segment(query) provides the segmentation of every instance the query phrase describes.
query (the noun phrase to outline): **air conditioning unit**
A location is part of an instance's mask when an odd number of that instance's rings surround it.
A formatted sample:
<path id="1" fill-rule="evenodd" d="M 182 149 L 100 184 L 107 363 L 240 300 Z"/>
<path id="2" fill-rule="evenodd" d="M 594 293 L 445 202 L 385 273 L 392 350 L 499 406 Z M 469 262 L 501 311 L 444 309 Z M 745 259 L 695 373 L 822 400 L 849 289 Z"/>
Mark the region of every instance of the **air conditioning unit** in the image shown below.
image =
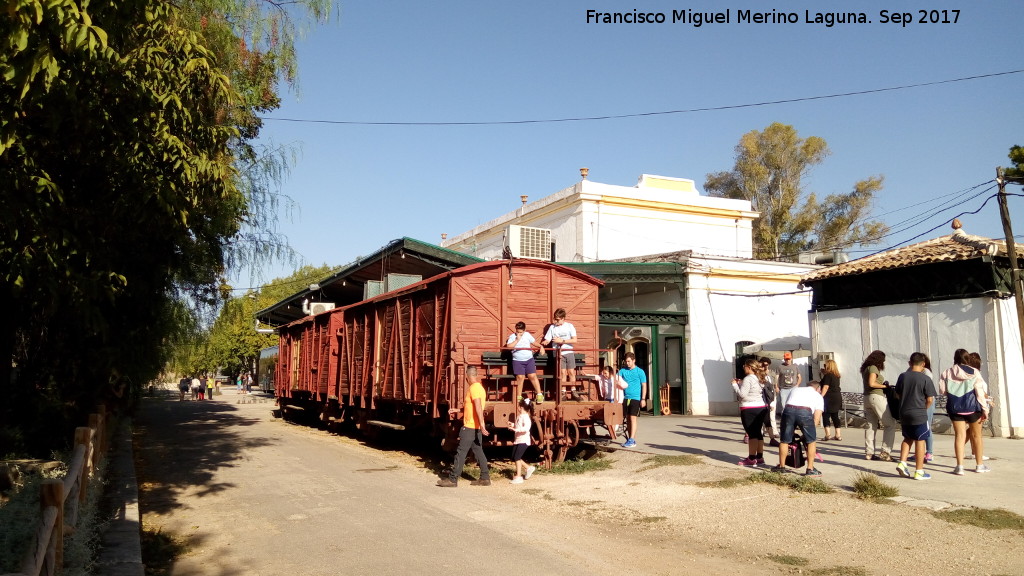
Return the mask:
<path id="1" fill-rule="evenodd" d="M 310 303 L 310 315 L 316 315 L 331 310 L 335 308 L 335 303 L 318 302 Z"/>
<path id="2" fill-rule="evenodd" d="M 509 225 L 507 233 L 507 241 L 512 257 L 551 261 L 551 230 L 547 229 L 513 225 Z"/>

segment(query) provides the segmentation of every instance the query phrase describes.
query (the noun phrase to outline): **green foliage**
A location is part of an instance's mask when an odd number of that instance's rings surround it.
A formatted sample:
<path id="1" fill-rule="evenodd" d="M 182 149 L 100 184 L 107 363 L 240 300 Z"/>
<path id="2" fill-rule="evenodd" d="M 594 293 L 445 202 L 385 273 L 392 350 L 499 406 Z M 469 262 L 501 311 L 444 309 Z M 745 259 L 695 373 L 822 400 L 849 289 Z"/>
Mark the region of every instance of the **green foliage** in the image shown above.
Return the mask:
<path id="1" fill-rule="evenodd" d="M 1003 175 L 1009 180 L 1015 181 L 1015 183 L 1024 183 L 1024 147 L 1018 145 L 1014 145 L 1010 149 L 1008 156 L 1013 166 L 1006 169 Z"/>
<path id="2" fill-rule="evenodd" d="M 760 472 L 749 476 L 750 482 L 756 482 L 767 483 L 787 487 L 795 491 L 803 493 L 828 494 L 834 491 L 832 486 L 817 478 L 800 475 L 781 474 L 769 472 Z"/>
<path id="3" fill-rule="evenodd" d="M 855 475 L 852 487 L 855 494 L 858 498 L 877 501 L 899 496 L 899 490 L 894 486 L 885 483 L 876 475 L 872 473 L 862 472 Z"/>
<path id="4" fill-rule="evenodd" d="M 132 0 L 114 3 L 81 3 L 70 0 L 11 0 L 0 23 L 0 177 L 0 288 L 10 310 L 0 337 L 0 382 L 11 382 L 0 417 L 0 439 L 22 438 L 26 445 L 0 445 L 0 450 L 38 453 L 61 443 L 98 401 L 129 402 L 143 385 L 159 373 L 175 343 L 197 333 L 196 307 L 217 305 L 221 278 L 229 267 L 284 253 L 284 242 L 269 231 L 276 202 L 272 187 L 283 174 L 285 154 L 259 152 L 250 143 L 260 129 L 257 113 L 277 106 L 277 79 L 294 80 L 291 10 L 253 0 L 170 3 L 160 0 Z M 300 3 L 315 20 L 324 19 L 323 0 Z M 220 24 L 203 28 L 202 13 Z"/>
<path id="5" fill-rule="evenodd" d="M 215 373 L 218 369 L 226 374 L 234 376 L 242 372 L 254 370 L 261 349 L 278 344 L 277 334 L 260 334 L 255 331 L 255 313 L 295 293 L 297 288 L 324 279 L 330 275 L 332 268 L 326 265 L 315 267 L 306 265 L 286 278 L 275 279 L 261 288 L 259 292 L 249 291 L 240 296 L 227 298 L 221 306 L 217 318 L 208 329 L 189 332 L 175 345 L 170 371 L 179 374 Z"/>
<path id="6" fill-rule="evenodd" d="M 989 530 L 998 529 L 1006 529 L 1019 531 L 1024 535 L 1024 516 L 1002 509 L 966 508 L 956 508 L 958 509 L 945 510 L 933 512 L 936 517 L 953 523 L 970 525 Z"/>
<path id="7" fill-rule="evenodd" d="M 701 457 L 690 454 L 683 454 L 679 455 L 654 455 L 649 457 L 642 462 L 646 465 L 636 471 L 640 472 L 666 466 L 687 466 L 700 464 L 704 461 Z"/>
<path id="8" fill-rule="evenodd" d="M 567 459 L 562 462 L 554 463 L 548 472 L 557 475 L 570 475 L 583 474 L 596 471 L 608 469 L 612 468 L 612 462 L 604 457 L 599 453 L 588 459 L 581 458 Z"/>
<path id="9" fill-rule="evenodd" d="M 792 126 L 774 122 L 761 132 L 755 130 L 743 135 L 736 149 L 735 165 L 731 171 L 707 174 L 705 188 L 711 196 L 749 200 L 760 216 L 753 224 L 754 253 L 757 258 L 792 258 L 800 252 L 810 250 L 830 250 L 857 244 L 871 244 L 888 231 L 882 222 L 868 220 L 874 194 L 882 189 L 883 177 L 878 175 L 856 183 L 850 193 L 829 195 L 821 202 L 816 194 L 806 192 L 803 180 L 815 166 L 821 163 L 830 153 L 826 141 L 818 137 L 801 138 Z"/>

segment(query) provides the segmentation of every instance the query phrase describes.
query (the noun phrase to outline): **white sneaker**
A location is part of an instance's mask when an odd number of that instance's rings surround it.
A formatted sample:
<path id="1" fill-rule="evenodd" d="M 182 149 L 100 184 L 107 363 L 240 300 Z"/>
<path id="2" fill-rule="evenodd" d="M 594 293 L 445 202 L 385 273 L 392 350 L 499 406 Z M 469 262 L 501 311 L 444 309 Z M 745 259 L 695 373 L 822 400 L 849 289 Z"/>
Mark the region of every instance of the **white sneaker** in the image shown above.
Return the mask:
<path id="1" fill-rule="evenodd" d="M 516 476 L 509 482 L 512 484 L 521 484 L 525 481 L 524 480 L 521 476 Z"/>
<path id="2" fill-rule="evenodd" d="M 964 469 L 962 465 L 956 465 L 952 473 L 955 475 L 963 476 L 964 474 Z"/>
<path id="3" fill-rule="evenodd" d="M 529 479 L 536 470 L 536 466 L 528 466 L 525 475 L 525 479 Z"/>
<path id="4" fill-rule="evenodd" d="M 991 471 L 991 467 L 990 469 L 987 465 L 981 464 L 983 465 L 978 465 L 975 470 L 976 473 L 986 473 Z"/>

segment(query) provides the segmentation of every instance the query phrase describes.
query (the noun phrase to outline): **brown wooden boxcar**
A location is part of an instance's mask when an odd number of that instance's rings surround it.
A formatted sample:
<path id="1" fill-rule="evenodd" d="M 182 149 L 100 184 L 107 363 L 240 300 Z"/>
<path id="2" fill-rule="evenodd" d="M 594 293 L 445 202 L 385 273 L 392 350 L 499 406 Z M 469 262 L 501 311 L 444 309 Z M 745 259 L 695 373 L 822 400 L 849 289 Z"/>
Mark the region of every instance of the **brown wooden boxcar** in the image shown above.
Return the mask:
<path id="1" fill-rule="evenodd" d="M 462 418 L 449 419 L 449 408 L 463 410 L 466 366 L 479 366 L 488 395 L 485 418 L 494 431 L 489 444 L 510 444 L 512 437 L 506 423 L 514 417 L 518 395 L 508 362 L 498 353 L 517 321 L 524 321 L 539 342 L 556 308 L 564 308 L 577 331 L 577 393 L 560 384 L 551 352 L 538 358 L 538 372 L 548 400 L 536 406 L 533 438 L 548 462 L 564 458 L 567 449 L 577 444 L 582 431 L 599 424 L 611 430 L 622 421 L 622 406 L 600 400 L 594 376 L 598 371 L 598 289 L 602 282 L 580 272 L 546 262 L 530 260 L 488 261 L 463 267 L 370 299 L 305 318 L 282 327 L 276 379 L 277 400 L 286 418 L 299 411 L 326 422 L 351 422 L 361 429 L 385 427 L 454 439 Z"/>

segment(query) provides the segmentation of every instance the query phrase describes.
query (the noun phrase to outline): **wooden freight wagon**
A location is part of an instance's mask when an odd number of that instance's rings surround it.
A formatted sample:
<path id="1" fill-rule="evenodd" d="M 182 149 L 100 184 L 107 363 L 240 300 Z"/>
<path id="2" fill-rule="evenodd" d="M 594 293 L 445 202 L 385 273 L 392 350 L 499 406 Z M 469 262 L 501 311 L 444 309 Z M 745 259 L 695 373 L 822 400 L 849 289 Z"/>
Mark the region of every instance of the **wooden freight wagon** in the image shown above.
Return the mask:
<path id="1" fill-rule="evenodd" d="M 556 308 L 563 308 L 577 332 L 577 387 L 571 390 L 560 384 L 552 350 L 538 357 L 538 372 L 548 400 L 535 409 L 534 441 L 549 460 L 563 458 L 567 449 L 579 441 L 582 430 L 598 424 L 611 428 L 621 422 L 622 406 L 601 401 L 593 375 L 598 373 L 598 280 L 574 270 L 538 260 L 488 261 L 460 268 L 365 301 L 299 320 L 282 328 L 276 392 L 283 412 L 301 410 L 326 422 L 351 421 L 360 429 L 379 426 L 453 438 L 461 418 L 449 419 L 449 407 L 462 412 L 466 386 L 465 369 L 472 364 L 479 367 L 488 396 L 485 418 L 495 431 L 490 444 L 510 444 L 507 421 L 514 418 L 516 401 L 522 391 L 515 387 L 508 360 L 499 351 L 518 320 L 524 322 L 539 342 Z"/>

